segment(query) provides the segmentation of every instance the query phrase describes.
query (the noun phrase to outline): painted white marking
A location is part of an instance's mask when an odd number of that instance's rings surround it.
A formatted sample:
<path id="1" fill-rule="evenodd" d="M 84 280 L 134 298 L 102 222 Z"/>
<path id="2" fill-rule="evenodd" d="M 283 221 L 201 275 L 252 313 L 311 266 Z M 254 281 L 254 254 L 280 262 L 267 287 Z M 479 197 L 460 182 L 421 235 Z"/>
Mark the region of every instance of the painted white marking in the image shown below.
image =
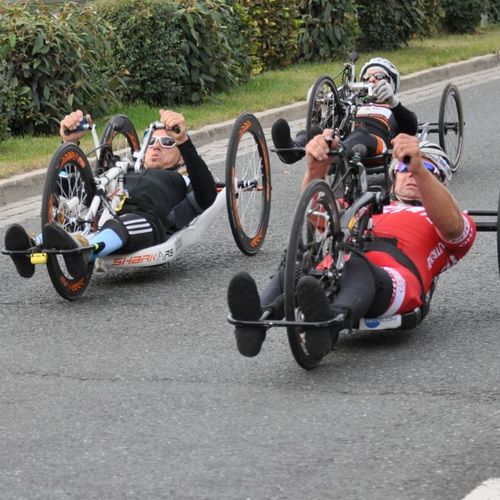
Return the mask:
<path id="1" fill-rule="evenodd" d="M 500 478 L 490 478 L 482 483 L 466 496 L 463 500 L 500 500 Z"/>

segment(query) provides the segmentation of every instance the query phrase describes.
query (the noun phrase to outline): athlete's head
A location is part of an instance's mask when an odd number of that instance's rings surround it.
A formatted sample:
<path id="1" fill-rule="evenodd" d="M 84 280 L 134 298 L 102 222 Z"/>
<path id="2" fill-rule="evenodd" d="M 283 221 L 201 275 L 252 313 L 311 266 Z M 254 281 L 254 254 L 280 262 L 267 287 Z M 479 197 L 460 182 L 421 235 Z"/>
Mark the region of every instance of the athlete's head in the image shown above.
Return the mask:
<path id="1" fill-rule="evenodd" d="M 395 65 L 385 58 L 377 57 L 371 59 L 362 66 L 360 73 L 360 80 L 365 81 L 371 81 L 373 84 L 373 77 L 377 80 L 387 79 L 391 85 L 395 93 L 398 91 L 400 83 L 400 75 Z"/>
<path id="2" fill-rule="evenodd" d="M 420 141 L 419 146 L 423 166 L 433 174 L 442 184 L 447 185 L 452 176 L 451 165 L 450 161 L 446 154 L 441 147 L 436 144 L 426 141 Z M 408 170 L 408 166 L 402 162 L 395 160 L 390 164 L 390 172 L 393 183 L 393 193 L 396 199 L 403 201 L 420 201 L 420 195 L 415 181 L 412 175 Z"/>
<path id="3" fill-rule="evenodd" d="M 176 167 L 181 161 L 181 154 L 173 139 L 170 137 L 164 129 L 158 129 L 153 132 L 147 149 L 145 155 L 144 162 L 145 168 L 156 169 L 166 169 Z"/>

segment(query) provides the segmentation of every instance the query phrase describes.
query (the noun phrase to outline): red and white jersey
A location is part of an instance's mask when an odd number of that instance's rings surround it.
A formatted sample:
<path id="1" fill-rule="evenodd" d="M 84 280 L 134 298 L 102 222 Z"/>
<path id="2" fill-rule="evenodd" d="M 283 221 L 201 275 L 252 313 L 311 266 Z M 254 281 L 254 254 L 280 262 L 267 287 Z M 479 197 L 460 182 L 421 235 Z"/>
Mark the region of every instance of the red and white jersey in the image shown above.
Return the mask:
<path id="1" fill-rule="evenodd" d="M 430 290 L 433 278 L 452 266 L 465 256 L 473 244 L 476 234 L 476 228 L 474 222 L 469 215 L 464 214 L 464 229 L 460 237 L 452 241 L 447 241 L 441 236 L 428 216 L 424 207 L 395 203 L 385 207 L 383 214 L 373 215 L 373 232 L 377 237 L 397 238 L 398 242 L 397 247 L 413 261 L 420 273 L 426 293 Z M 421 305 L 421 288 L 418 279 L 411 270 L 399 263 L 387 253 L 378 251 L 368 251 L 365 256 L 373 263 L 384 268 L 390 275 L 394 283 L 393 299 L 389 308 L 383 316 L 410 311 Z"/>

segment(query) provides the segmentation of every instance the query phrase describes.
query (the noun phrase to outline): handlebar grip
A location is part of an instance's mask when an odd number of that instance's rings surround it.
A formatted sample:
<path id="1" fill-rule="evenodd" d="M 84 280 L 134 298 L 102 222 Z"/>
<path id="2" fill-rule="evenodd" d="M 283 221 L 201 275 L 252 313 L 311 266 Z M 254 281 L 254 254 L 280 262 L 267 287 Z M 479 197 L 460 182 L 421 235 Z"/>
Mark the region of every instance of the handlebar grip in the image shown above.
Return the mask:
<path id="1" fill-rule="evenodd" d="M 168 129 L 165 126 L 163 122 L 158 121 L 154 123 L 153 128 L 156 130 L 160 129 L 171 130 L 177 134 L 181 132 L 181 130 L 179 126 L 178 125 L 174 125 L 172 128 Z"/>
<path id="2" fill-rule="evenodd" d="M 64 129 L 64 134 L 67 135 L 77 132 L 89 130 L 90 126 L 90 125 L 87 121 L 86 117 L 83 117 L 82 119 L 76 128 L 71 130 L 67 128 Z"/>

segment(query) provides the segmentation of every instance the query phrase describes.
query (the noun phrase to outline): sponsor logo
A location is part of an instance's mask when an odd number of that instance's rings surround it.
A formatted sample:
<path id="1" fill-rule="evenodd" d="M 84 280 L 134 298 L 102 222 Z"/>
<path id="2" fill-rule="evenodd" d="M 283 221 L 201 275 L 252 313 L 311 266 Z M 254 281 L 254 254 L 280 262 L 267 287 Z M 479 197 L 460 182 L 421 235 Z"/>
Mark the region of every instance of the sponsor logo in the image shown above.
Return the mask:
<path id="1" fill-rule="evenodd" d="M 112 262 L 112 266 L 129 266 L 138 265 L 146 263 L 159 263 L 168 260 L 173 257 L 174 253 L 174 249 L 169 249 L 163 252 L 159 252 L 152 254 L 147 254 L 131 256 L 123 256 L 114 258 Z"/>

